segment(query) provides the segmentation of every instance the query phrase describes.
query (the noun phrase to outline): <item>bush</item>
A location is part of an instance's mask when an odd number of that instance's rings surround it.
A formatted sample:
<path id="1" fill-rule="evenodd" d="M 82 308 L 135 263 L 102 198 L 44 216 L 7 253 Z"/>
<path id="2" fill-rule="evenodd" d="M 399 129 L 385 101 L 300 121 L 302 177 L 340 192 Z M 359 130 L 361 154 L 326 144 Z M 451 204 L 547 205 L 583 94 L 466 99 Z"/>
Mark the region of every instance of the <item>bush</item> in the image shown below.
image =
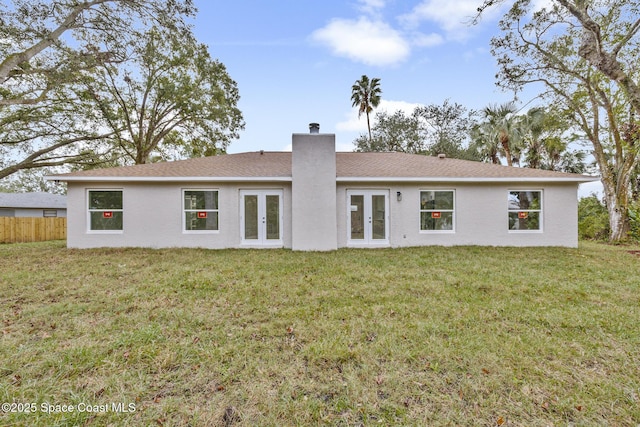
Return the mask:
<path id="1" fill-rule="evenodd" d="M 580 199 L 578 205 L 578 230 L 580 239 L 605 240 L 608 238 L 610 232 L 608 212 L 606 207 L 594 193 L 591 196 Z"/>
<path id="2" fill-rule="evenodd" d="M 629 235 L 632 240 L 640 241 L 640 200 L 635 200 L 629 207 L 630 231 Z"/>

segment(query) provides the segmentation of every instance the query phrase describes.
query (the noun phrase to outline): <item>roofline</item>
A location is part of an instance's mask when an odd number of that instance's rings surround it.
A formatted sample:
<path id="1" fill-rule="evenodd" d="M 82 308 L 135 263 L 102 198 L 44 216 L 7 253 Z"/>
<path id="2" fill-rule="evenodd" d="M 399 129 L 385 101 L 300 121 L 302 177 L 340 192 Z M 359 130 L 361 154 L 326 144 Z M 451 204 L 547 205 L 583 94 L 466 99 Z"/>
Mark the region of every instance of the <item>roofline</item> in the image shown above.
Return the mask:
<path id="1" fill-rule="evenodd" d="M 378 182 L 382 181 L 399 182 L 451 182 L 474 183 L 507 182 L 570 182 L 583 183 L 596 181 L 601 178 L 584 176 L 585 177 L 560 177 L 556 178 L 552 177 L 486 177 L 482 178 L 478 177 L 337 177 L 337 182 Z"/>
<path id="2" fill-rule="evenodd" d="M 382 181 L 393 182 L 450 182 L 473 183 L 510 182 L 570 182 L 583 183 L 597 181 L 599 177 L 580 176 L 580 177 L 489 177 L 482 178 L 476 177 L 337 177 L 335 182 L 378 182 Z M 115 177 L 103 176 L 54 176 L 45 176 L 45 180 L 54 181 L 79 182 L 210 182 L 214 181 L 219 182 L 291 182 L 293 177 L 204 177 L 200 176 L 194 177 L 133 177 L 119 176 Z"/>
<path id="3" fill-rule="evenodd" d="M 48 205 L 28 206 L 17 205 L 13 206 L 4 206 L 0 207 L 0 209 L 34 209 L 61 210 L 65 210 L 68 208 L 65 206 L 52 206 Z"/>
<path id="4" fill-rule="evenodd" d="M 112 177 L 108 176 L 45 176 L 44 179 L 49 181 L 84 182 L 209 182 L 213 181 L 220 182 L 274 182 L 291 182 L 293 178 L 289 177 L 206 177 L 201 176 L 191 177 L 138 177 L 116 176 Z"/>

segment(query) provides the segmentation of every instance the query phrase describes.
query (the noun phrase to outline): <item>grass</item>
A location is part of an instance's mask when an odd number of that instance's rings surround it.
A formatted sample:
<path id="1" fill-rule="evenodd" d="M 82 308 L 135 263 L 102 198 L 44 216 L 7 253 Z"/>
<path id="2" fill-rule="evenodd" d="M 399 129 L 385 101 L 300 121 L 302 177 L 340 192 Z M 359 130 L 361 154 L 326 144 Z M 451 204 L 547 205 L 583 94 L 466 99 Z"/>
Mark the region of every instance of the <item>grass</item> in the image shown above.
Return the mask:
<path id="1" fill-rule="evenodd" d="M 640 418 L 640 258 L 627 252 L 637 248 L 581 243 L 580 249 L 528 248 L 435 247 L 386 250 L 341 250 L 329 253 L 301 253 L 284 250 L 159 250 L 131 249 L 66 250 L 61 242 L 0 246 L 0 311 L 2 315 L 0 357 L 0 402 L 34 403 L 33 413 L 0 412 L 0 425 L 92 426 L 125 425 L 200 426 L 352 425 L 585 426 L 637 426 Z M 72 405 L 74 413 L 54 412 L 64 408 L 48 405 Z"/>

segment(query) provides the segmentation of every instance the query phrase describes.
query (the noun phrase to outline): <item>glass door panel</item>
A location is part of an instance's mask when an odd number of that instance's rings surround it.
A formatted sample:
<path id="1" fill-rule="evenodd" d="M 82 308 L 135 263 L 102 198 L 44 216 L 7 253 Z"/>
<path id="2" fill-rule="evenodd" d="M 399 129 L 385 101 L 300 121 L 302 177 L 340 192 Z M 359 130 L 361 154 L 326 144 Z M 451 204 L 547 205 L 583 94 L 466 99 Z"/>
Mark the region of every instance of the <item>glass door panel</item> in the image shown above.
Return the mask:
<path id="1" fill-rule="evenodd" d="M 244 240 L 253 240 L 258 239 L 258 199 L 257 195 L 244 195 Z"/>
<path id="2" fill-rule="evenodd" d="M 371 236 L 373 240 L 386 240 L 386 199 L 385 195 L 371 195 L 372 204 L 372 231 Z"/>
<path id="3" fill-rule="evenodd" d="M 365 238 L 364 231 L 364 224 L 365 220 L 364 215 L 364 195 L 350 195 L 350 213 L 351 217 L 350 238 L 353 240 L 362 240 Z"/>
<path id="4" fill-rule="evenodd" d="M 280 195 L 266 195 L 266 240 L 280 240 Z"/>

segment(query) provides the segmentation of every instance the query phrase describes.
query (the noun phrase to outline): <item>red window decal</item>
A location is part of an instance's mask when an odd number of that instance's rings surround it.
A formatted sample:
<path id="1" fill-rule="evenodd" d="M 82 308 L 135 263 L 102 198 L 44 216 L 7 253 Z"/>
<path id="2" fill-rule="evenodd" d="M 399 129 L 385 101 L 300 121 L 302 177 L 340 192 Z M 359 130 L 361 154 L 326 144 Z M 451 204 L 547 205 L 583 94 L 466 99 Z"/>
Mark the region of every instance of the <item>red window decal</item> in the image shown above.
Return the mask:
<path id="1" fill-rule="evenodd" d="M 528 212 L 518 212 L 518 218 L 520 219 L 524 219 L 528 218 Z"/>
<path id="2" fill-rule="evenodd" d="M 436 218 L 441 218 L 441 212 L 432 212 L 431 215 L 431 217 L 435 219 Z"/>
<path id="3" fill-rule="evenodd" d="M 113 212 L 105 212 L 107 211 L 103 212 L 103 218 L 112 218 L 113 216 Z"/>
<path id="4" fill-rule="evenodd" d="M 197 212 L 197 218 L 201 218 L 203 219 L 207 218 L 207 212 Z"/>

